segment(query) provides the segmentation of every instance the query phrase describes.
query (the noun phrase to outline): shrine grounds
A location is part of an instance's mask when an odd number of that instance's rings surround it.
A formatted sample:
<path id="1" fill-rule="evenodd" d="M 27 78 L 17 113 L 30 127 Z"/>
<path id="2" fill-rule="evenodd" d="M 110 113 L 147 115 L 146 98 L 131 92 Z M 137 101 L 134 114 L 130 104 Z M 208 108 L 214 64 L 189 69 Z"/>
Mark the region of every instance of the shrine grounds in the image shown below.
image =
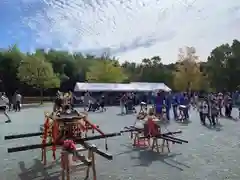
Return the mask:
<path id="1" fill-rule="evenodd" d="M 98 180 L 194 180 L 239 180 L 240 178 L 240 147 L 239 143 L 240 131 L 240 122 L 231 120 L 223 119 L 220 120 L 222 127 L 215 129 L 210 129 L 200 125 L 197 112 L 192 110 L 190 114 L 191 123 L 183 125 L 173 121 L 165 128 L 171 131 L 182 130 L 183 134 L 178 136 L 189 141 L 189 144 L 180 145 L 176 144 L 172 146 L 170 154 L 161 154 L 149 151 L 133 148 L 128 134 L 121 136 L 108 139 L 109 153 L 113 154 L 114 158 L 113 161 L 108 161 L 98 156 L 96 160 Z M 50 111 L 52 108 L 51 104 L 43 107 L 31 107 L 24 109 L 19 113 L 11 112 L 10 116 L 13 122 L 10 124 L 4 124 L 5 118 L 1 113 L 0 130 L 0 170 L 1 180 L 55 180 L 59 179 L 60 171 L 60 166 L 58 162 L 54 163 L 49 162 L 48 166 L 44 168 L 40 160 L 41 156 L 40 150 L 35 150 L 9 154 L 7 152 L 7 148 L 22 145 L 40 143 L 40 137 L 7 141 L 3 140 L 5 135 L 32 132 L 37 132 L 44 119 L 44 111 Z M 120 131 L 125 126 L 132 125 L 135 120 L 135 115 L 129 115 L 123 116 L 117 115 L 121 109 L 114 107 L 109 107 L 105 113 L 89 113 L 89 119 L 99 125 L 107 133 Z M 73 172 L 73 179 L 78 180 L 82 179 L 84 173 L 80 171 Z M 104 149 L 104 140 L 92 142 L 102 149 Z M 51 158 L 51 153 L 49 153 L 49 161 Z"/>

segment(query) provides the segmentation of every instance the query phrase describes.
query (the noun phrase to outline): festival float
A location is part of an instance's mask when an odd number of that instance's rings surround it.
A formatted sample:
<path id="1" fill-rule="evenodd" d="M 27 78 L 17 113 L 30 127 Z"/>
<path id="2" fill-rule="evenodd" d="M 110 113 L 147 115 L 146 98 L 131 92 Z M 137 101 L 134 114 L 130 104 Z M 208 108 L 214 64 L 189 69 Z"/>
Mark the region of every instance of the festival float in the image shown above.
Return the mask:
<path id="1" fill-rule="evenodd" d="M 16 147 L 8 148 L 8 153 L 12 153 L 36 149 L 41 149 L 41 155 L 44 166 L 47 164 L 47 152 L 52 152 L 52 157 L 55 161 L 58 148 L 60 150 L 61 168 L 61 174 L 62 180 L 70 180 L 71 167 L 76 166 L 84 166 L 86 170 L 85 180 L 89 177 L 90 170 L 92 170 L 93 180 L 97 180 L 95 158 L 96 154 L 108 160 L 112 160 L 113 156 L 106 152 L 108 150 L 107 139 L 111 137 L 120 136 L 124 133 L 129 132 L 133 142 L 133 146 L 143 146 L 159 151 L 159 140 L 162 140 L 161 148 L 163 153 L 163 147 L 167 146 L 169 153 L 170 151 L 169 142 L 181 144 L 184 143 L 188 143 L 188 141 L 174 137 L 173 135 L 181 133 L 181 131 L 162 133 L 160 126 L 155 124 L 154 120 L 149 120 L 143 128 L 138 128 L 134 126 L 125 127 L 124 130 L 118 132 L 105 134 L 97 125 L 92 123 L 89 119 L 87 113 L 83 112 L 81 113 L 71 107 L 70 101 L 66 96 L 62 100 L 61 108 L 59 108 L 55 111 L 51 113 L 45 113 L 45 121 L 40 132 L 21 134 L 5 136 L 5 140 L 10 140 L 14 139 L 27 138 L 37 136 L 41 136 L 41 143 Z M 87 141 L 95 140 L 99 140 L 104 138 L 105 142 L 105 151 L 100 149 L 93 144 L 92 144 Z M 92 135 L 96 132 L 99 135 Z M 88 136 L 91 132 L 92 136 Z"/>

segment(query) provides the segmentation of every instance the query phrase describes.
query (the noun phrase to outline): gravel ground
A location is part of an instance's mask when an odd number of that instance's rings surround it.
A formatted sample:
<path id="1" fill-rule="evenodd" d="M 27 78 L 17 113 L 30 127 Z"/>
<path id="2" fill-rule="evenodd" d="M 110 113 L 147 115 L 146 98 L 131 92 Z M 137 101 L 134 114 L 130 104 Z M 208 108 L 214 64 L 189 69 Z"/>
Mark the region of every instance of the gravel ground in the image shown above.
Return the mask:
<path id="1" fill-rule="evenodd" d="M 182 130 L 183 134 L 180 137 L 189 141 L 189 144 L 179 145 L 176 144 L 172 146 L 170 154 L 161 154 L 149 151 L 132 148 L 129 134 L 109 139 L 109 151 L 114 157 L 113 161 L 108 161 L 98 156 L 97 159 L 97 170 L 98 180 L 192 180 L 240 180 L 240 161 L 239 144 L 238 142 L 240 133 L 239 122 L 225 119 L 220 120 L 222 127 L 215 129 L 210 129 L 199 125 L 199 119 L 196 111 L 191 111 L 190 115 L 191 123 L 184 125 L 172 122 L 165 128 L 172 131 Z M 28 132 L 34 132 L 39 130 L 39 126 L 43 123 L 44 111 L 51 110 L 51 106 L 43 106 L 45 107 L 23 109 L 21 113 L 9 113 L 14 123 L 8 124 L 4 124 L 5 117 L 0 115 L 1 122 L 0 125 L 0 156 L 2 160 L 0 163 L 1 180 L 42 180 L 44 179 L 55 180 L 59 179 L 59 173 L 60 167 L 58 163 L 49 163 L 48 167 L 43 167 L 40 160 L 40 151 L 36 150 L 11 154 L 7 154 L 6 149 L 9 147 L 40 142 L 40 138 L 33 138 L 7 141 L 3 141 L 4 135 Z M 118 116 L 119 108 L 115 107 L 109 107 L 105 113 L 92 113 L 89 115 L 91 120 L 97 123 L 107 133 L 118 131 L 125 126 L 132 125 L 135 120 L 134 115 Z M 73 179 L 82 179 L 83 172 L 73 172 Z M 104 149 L 104 140 L 94 142 L 100 148 Z"/>

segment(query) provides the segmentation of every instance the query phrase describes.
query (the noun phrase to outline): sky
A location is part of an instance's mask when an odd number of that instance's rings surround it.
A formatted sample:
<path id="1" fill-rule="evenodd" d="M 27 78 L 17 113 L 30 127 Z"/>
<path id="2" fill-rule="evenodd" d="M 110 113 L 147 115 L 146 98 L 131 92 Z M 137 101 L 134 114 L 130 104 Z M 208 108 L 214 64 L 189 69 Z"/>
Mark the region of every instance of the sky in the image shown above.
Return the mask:
<path id="1" fill-rule="evenodd" d="M 99 55 L 105 52 L 116 57 L 122 62 L 126 60 L 134 62 L 139 62 L 144 58 L 149 58 L 153 56 L 158 55 L 162 58 L 162 62 L 168 64 L 176 61 L 179 49 L 185 46 L 194 46 L 201 60 L 205 60 L 213 48 L 224 43 L 231 43 L 233 39 L 240 39 L 240 0 L 234 0 L 222 1 L 216 0 L 0 0 L 0 48 L 6 48 L 13 44 L 17 44 L 23 51 L 33 51 L 37 48 L 67 50 Z"/>

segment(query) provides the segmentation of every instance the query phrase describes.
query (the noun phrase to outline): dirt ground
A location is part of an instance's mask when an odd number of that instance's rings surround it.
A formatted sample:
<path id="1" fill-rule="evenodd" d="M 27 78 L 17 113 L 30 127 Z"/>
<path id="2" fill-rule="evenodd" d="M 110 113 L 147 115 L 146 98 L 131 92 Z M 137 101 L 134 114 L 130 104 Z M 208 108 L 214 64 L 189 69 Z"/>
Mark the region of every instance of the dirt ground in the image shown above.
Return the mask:
<path id="1" fill-rule="evenodd" d="M 239 124 L 240 122 L 226 119 L 220 119 L 222 126 L 216 129 L 210 129 L 200 125 L 198 115 L 196 111 L 190 111 L 190 117 L 191 123 L 182 125 L 173 121 L 168 126 L 162 129 L 173 131 L 182 130 L 183 134 L 180 137 L 189 141 L 189 144 L 180 145 L 176 144 L 172 146 L 170 154 L 162 154 L 144 150 L 133 148 L 128 133 L 122 136 L 109 139 L 109 153 L 113 154 L 114 160 L 108 161 L 98 156 L 97 159 L 97 170 L 98 180 L 193 180 L 222 180 L 226 179 L 231 180 L 240 180 L 240 160 L 239 145 L 240 129 Z M 34 132 L 39 131 L 39 126 L 43 123 L 44 111 L 52 109 L 50 105 L 43 107 L 23 109 L 21 113 L 10 113 L 13 122 L 10 124 L 4 124 L 5 117 L 1 114 L 0 131 L 0 156 L 2 160 L 0 163 L 0 168 L 1 180 L 55 180 L 59 179 L 60 166 L 58 162 L 51 163 L 45 168 L 40 161 L 40 150 L 35 150 L 10 154 L 7 153 L 7 148 L 14 146 L 41 142 L 39 137 L 25 139 L 6 141 L 3 140 L 5 135 L 28 132 Z M 129 115 L 123 116 L 117 115 L 121 109 L 114 107 L 109 107 L 105 113 L 90 113 L 89 118 L 96 123 L 107 133 L 119 131 L 125 126 L 132 125 L 135 120 L 135 115 Z M 77 171 L 73 173 L 73 180 L 83 179 L 82 172 Z M 104 149 L 104 140 L 94 142 L 99 147 Z"/>

